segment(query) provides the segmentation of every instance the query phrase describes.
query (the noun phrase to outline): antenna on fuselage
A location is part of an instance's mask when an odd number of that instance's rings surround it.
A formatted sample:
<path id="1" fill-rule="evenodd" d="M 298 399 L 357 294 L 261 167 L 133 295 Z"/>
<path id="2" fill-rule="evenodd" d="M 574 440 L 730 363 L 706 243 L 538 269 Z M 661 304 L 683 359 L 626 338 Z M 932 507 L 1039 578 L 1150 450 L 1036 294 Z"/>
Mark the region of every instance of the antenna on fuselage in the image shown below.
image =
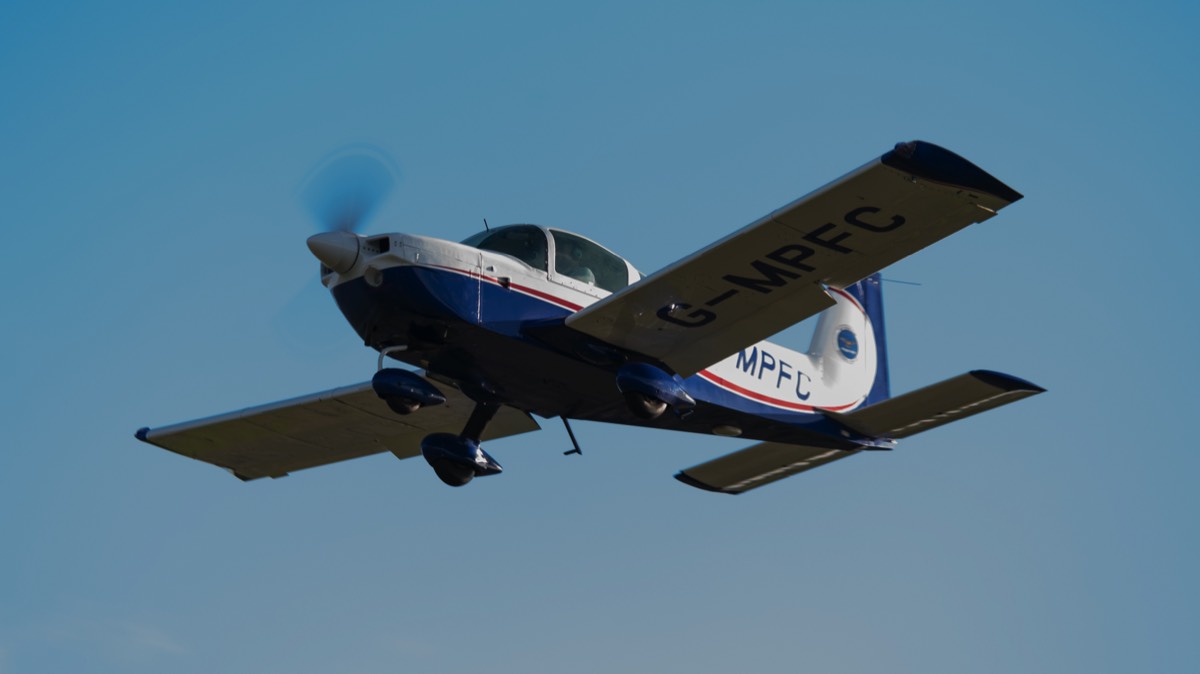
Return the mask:
<path id="1" fill-rule="evenodd" d="M 566 417 L 561 417 L 574 448 L 563 453 L 568 456 L 573 454 L 582 455 L 582 451 Z"/>
<path id="2" fill-rule="evenodd" d="M 485 230 L 490 232 L 490 228 L 487 222 L 487 218 L 483 218 L 483 222 L 485 226 Z"/>

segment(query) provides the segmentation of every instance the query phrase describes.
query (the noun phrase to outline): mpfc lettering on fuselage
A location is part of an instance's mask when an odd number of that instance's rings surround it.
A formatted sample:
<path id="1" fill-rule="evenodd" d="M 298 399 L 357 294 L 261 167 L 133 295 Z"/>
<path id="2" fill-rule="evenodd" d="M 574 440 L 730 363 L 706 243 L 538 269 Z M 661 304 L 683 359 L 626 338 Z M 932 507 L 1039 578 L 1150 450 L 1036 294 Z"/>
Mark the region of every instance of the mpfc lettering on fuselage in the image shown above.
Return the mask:
<path id="1" fill-rule="evenodd" d="M 748 350 L 742 350 L 737 354 L 735 366 L 740 370 L 760 380 L 769 372 L 773 373 L 776 389 L 783 390 L 786 380 L 788 390 L 794 389 L 795 397 L 801 401 L 807 401 L 811 394 L 811 377 L 787 362 L 776 358 L 770 353 L 755 346 Z"/>
<path id="2" fill-rule="evenodd" d="M 854 234 L 833 223 L 827 223 L 813 229 L 802 236 L 803 243 L 791 243 L 778 248 L 750 262 L 751 274 L 743 275 L 730 273 L 722 275 L 722 279 L 733 286 L 703 303 L 706 308 L 697 308 L 685 303 L 674 303 L 660 308 L 656 313 L 657 318 L 672 324 L 688 328 L 703 327 L 719 318 L 714 308 L 746 291 L 768 294 L 809 273 L 815 272 L 816 268 L 805 261 L 822 249 L 845 255 L 855 251 L 844 243 Z M 864 205 L 847 212 L 843 218 L 845 223 L 860 230 L 878 234 L 891 232 L 905 224 L 906 217 L 894 214 L 888 222 L 879 224 L 862 219 L 864 215 L 880 213 L 881 209 Z"/>

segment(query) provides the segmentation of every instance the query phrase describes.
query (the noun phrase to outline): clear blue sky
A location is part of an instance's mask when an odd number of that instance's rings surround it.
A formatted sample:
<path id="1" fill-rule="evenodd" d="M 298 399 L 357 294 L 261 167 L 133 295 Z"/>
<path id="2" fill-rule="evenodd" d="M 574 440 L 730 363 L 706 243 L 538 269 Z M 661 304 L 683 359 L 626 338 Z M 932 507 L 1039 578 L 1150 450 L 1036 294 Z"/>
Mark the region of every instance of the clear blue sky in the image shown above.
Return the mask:
<path id="1" fill-rule="evenodd" d="M 0 672 L 795 672 L 1194 672 L 1200 652 L 1200 452 L 1190 432 L 1197 408 L 1195 161 L 1200 154 L 1198 12 L 1194 3 L 1015 2 L 677 3 L 345 3 L 321 11 L 287 3 L 66 3 L 13 4 L 0 22 L 0 187 L 4 221 L 3 444 L 0 458 Z M 977 367 L 1005 370 L 1048 387 L 1048 394 L 735 498 L 680 486 L 672 473 L 746 443 L 580 423 L 583 457 L 562 457 L 569 440 L 554 420 L 541 433 L 489 444 L 507 473 L 453 491 L 421 463 L 380 456 L 245 485 L 217 469 L 135 442 L 132 431 L 367 379 L 375 364 L 319 285 L 303 240 L 316 229 L 297 196 L 306 173 L 334 148 L 369 142 L 394 155 L 403 178 L 369 228 L 463 239 L 488 221 L 550 223 L 595 237 L 650 272 L 909 139 L 932 140 L 972 159 L 1028 196 L 999 216 L 894 266 L 887 275 L 925 285 L 886 287 L 894 388 L 901 392 Z"/>

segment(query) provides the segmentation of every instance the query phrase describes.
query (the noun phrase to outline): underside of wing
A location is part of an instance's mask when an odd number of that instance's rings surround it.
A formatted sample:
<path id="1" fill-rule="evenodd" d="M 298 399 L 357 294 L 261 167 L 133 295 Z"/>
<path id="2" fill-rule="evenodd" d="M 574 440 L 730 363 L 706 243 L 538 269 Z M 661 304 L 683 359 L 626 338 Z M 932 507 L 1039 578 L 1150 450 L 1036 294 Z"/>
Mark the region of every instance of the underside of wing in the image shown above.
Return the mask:
<path id="1" fill-rule="evenodd" d="M 969 225 L 989 218 L 1022 196 L 960 156 L 927 142 L 897 144 L 896 149 L 698 252 L 570 316 L 565 325 L 610 344 L 660 360 L 686 377 L 744 348 L 833 305 L 825 286 L 841 289 Z"/>
<path id="2" fill-rule="evenodd" d="M 1043 388 L 1022 379 L 1006 374 L 984 370 L 975 370 L 845 414 L 825 412 L 840 424 L 867 436 L 893 438 L 903 438 L 1044 392 Z"/>
<path id="3" fill-rule="evenodd" d="M 420 439 L 432 432 L 460 433 L 471 414 L 474 403 L 461 392 L 445 384 L 436 384 L 446 398 L 446 403 L 422 408 L 406 416 L 397 415 L 375 394 L 370 382 L 366 382 L 208 418 L 153 429 L 145 428 L 138 431 L 138 439 L 182 455 L 225 468 L 243 480 L 284 476 L 290 472 L 387 451 L 402 459 L 420 454 Z M 487 427 L 483 440 L 505 437 L 539 429 L 538 424 L 526 412 L 503 406 Z"/>
<path id="4" fill-rule="evenodd" d="M 674 476 L 683 483 L 699 488 L 722 493 L 739 494 L 858 453 L 856 450 L 842 450 L 802 445 L 768 442 L 758 444 L 681 471 Z"/>

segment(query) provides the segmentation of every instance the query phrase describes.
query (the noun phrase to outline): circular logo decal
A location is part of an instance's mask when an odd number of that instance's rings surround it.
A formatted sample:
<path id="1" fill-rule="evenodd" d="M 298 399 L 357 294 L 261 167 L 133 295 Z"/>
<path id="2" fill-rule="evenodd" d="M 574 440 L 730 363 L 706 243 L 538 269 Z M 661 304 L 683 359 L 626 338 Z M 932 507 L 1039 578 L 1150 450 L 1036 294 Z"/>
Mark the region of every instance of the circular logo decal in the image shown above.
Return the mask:
<path id="1" fill-rule="evenodd" d="M 837 347 L 841 354 L 848 360 L 852 361 L 857 357 L 859 350 L 859 345 L 855 333 L 848 328 L 842 328 L 837 335 Z"/>

